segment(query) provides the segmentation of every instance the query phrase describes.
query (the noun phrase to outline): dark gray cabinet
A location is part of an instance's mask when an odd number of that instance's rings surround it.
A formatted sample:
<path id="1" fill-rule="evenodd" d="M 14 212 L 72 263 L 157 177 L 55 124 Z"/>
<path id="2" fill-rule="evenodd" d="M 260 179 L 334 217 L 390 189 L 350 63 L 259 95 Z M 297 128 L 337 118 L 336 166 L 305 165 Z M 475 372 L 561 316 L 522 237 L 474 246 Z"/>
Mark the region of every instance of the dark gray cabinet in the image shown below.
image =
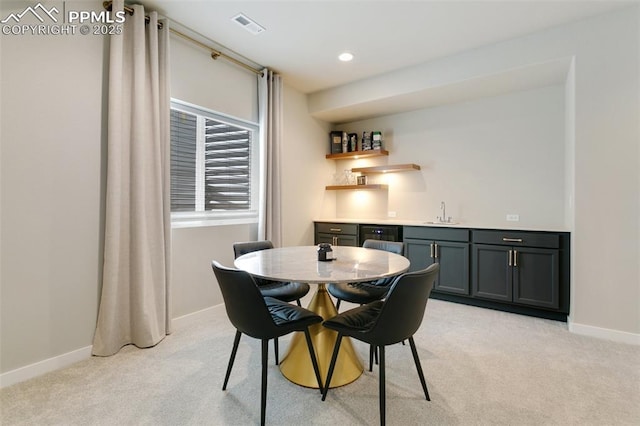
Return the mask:
<path id="1" fill-rule="evenodd" d="M 405 249 L 405 255 L 411 262 L 410 270 L 413 271 L 422 269 L 434 263 L 440 263 L 439 275 L 434 285 L 434 291 L 454 294 L 469 295 L 469 229 L 464 229 L 417 227 L 405 226 L 403 230 Z"/>
<path id="2" fill-rule="evenodd" d="M 314 234 L 315 244 L 326 243 L 342 246 L 358 246 L 359 239 L 358 232 L 358 224 L 327 222 L 314 222 L 315 231 Z"/>
<path id="3" fill-rule="evenodd" d="M 472 293 L 474 297 L 550 309 L 560 309 L 560 235 L 551 233 L 495 231 L 475 230 L 472 233 Z"/>
<path id="4" fill-rule="evenodd" d="M 410 271 L 420 270 L 435 262 L 440 263 L 440 271 L 430 297 L 454 302 L 552 319 L 566 321 L 569 310 L 570 288 L 570 233 L 564 232 L 529 231 L 448 227 L 444 226 L 419 226 L 407 225 L 402 228 L 403 241 L 405 245 L 405 255 L 410 261 Z M 326 222 L 315 222 L 315 244 L 325 242 L 330 244 L 355 246 L 359 245 L 359 225 L 352 223 Z"/>

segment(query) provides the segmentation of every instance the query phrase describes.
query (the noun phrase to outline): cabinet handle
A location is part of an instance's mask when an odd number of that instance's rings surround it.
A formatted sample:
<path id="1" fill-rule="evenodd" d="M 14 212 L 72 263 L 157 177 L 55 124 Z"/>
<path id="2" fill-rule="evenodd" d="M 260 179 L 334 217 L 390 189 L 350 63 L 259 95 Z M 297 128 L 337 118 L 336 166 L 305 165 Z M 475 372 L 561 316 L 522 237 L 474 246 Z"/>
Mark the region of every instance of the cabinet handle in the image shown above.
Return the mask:
<path id="1" fill-rule="evenodd" d="M 335 232 L 340 232 L 342 231 L 341 228 L 330 228 L 330 231 Z"/>
<path id="2" fill-rule="evenodd" d="M 517 250 L 513 250 L 514 267 L 518 267 L 518 263 L 517 258 L 518 253 Z"/>
<path id="3" fill-rule="evenodd" d="M 338 237 L 334 236 L 332 238 L 332 243 L 333 245 L 337 245 L 337 238 Z"/>
<path id="4" fill-rule="evenodd" d="M 512 250 L 509 250 L 508 253 L 508 266 L 512 266 Z"/>
<path id="5" fill-rule="evenodd" d="M 523 239 L 521 238 L 511 238 L 503 237 L 502 240 L 504 242 L 515 242 L 522 243 L 523 241 Z"/>
<path id="6" fill-rule="evenodd" d="M 430 257 L 433 258 L 434 258 L 434 245 L 432 242 L 430 245 Z"/>
<path id="7" fill-rule="evenodd" d="M 434 247 L 435 259 L 439 258 L 438 257 L 438 247 L 437 243 L 433 245 L 436 247 Z"/>

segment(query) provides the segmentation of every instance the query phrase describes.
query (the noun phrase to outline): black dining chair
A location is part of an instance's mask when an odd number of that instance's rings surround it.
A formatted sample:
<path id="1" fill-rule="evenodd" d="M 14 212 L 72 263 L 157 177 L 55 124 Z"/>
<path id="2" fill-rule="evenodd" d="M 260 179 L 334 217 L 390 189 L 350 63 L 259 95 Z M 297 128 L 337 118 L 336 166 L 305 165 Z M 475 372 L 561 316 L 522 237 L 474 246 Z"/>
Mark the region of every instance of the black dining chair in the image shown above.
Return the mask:
<path id="1" fill-rule="evenodd" d="M 261 391 L 261 425 L 265 425 L 267 386 L 267 363 L 268 341 L 295 331 L 300 331 L 304 332 L 315 374 L 320 391 L 323 389 L 316 356 L 309 332 L 309 326 L 322 322 L 322 317 L 307 309 L 270 297 L 262 296 L 252 276 L 244 271 L 225 267 L 213 260 L 212 267 L 222 293 L 228 318 L 236 329 L 235 338 L 222 389 L 226 390 L 228 382 L 242 334 L 261 340 L 261 362 L 262 368 Z"/>
<path id="2" fill-rule="evenodd" d="M 425 269 L 400 275 L 392 284 L 385 300 L 379 300 L 344 312 L 330 319 L 323 322 L 323 326 L 338 332 L 323 392 L 322 398 L 324 402 L 328 392 L 341 342 L 344 336 L 349 336 L 379 349 L 379 396 L 380 424 L 384 426 L 386 419 L 385 408 L 386 404 L 385 385 L 385 347 L 408 339 L 418 374 L 426 399 L 431 401 L 413 337 L 423 321 L 427 302 L 440 266 L 436 263 Z"/>
<path id="3" fill-rule="evenodd" d="M 328 292 L 337 299 L 336 309 L 339 309 L 342 300 L 362 305 L 368 303 L 378 300 L 383 299 L 387 293 L 392 282 L 394 281 L 395 277 L 388 277 L 372 281 L 352 283 L 330 283 L 327 288 Z M 401 242 L 396 242 L 368 239 L 363 242 L 362 247 L 386 251 L 397 254 L 403 255 L 405 245 Z"/>
<path id="4" fill-rule="evenodd" d="M 254 280 L 258 286 L 261 294 L 266 297 L 271 297 L 286 302 L 291 302 L 296 301 L 297 305 L 301 306 L 300 299 L 306 295 L 310 289 L 309 284 L 297 282 L 287 282 L 275 281 L 254 277 Z M 267 240 L 262 241 L 240 242 L 233 243 L 234 257 L 237 258 L 245 254 L 261 250 L 270 249 L 274 247 L 271 241 Z M 279 365 L 279 352 L 278 339 L 274 338 L 274 345 L 275 364 Z"/>
<path id="5" fill-rule="evenodd" d="M 306 295 L 310 289 L 309 284 L 297 282 L 285 282 L 275 281 L 264 279 L 254 278 L 263 296 L 272 297 L 287 302 L 291 302 L 296 301 L 298 306 L 301 306 L 300 299 Z M 233 244 L 234 254 L 235 258 L 248 253 L 261 250 L 270 249 L 274 247 L 271 241 L 267 240 L 262 241 L 238 242 Z"/>

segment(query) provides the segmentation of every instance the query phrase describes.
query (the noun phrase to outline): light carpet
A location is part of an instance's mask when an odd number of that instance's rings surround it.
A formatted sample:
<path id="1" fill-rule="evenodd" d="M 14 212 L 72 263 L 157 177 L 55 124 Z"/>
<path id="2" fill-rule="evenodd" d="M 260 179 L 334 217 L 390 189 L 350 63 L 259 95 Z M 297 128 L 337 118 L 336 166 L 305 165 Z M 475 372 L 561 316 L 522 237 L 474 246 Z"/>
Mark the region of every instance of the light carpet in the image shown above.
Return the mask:
<path id="1" fill-rule="evenodd" d="M 397 425 L 640 425 L 640 351 L 638 347 L 568 333 L 565 323 L 528 317 L 430 299 L 425 319 L 415 338 L 431 396 L 431 403 L 424 399 L 409 347 L 398 344 L 387 348 L 387 424 Z M 67 368 L 0 390 L 1 425 L 250 425 L 259 423 L 260 373 L 260 343 L 243 335 L 227 392 L 221 389 L 235 331 L 228 321 L 224 308 L 220 306 L 208 311 L 205 318 L 182 321 L 175 331 L 156 347 L 148 349 L 125 347 L 116 355 L 106 358 L 94 357 Z M 326 401 L 321 403 L 320 391 L 298 386 L 288 381 L 273 363 L 273 352 L 271 344 L 268 382 L 267 425 L 378 425 L 378 374 L 366 371 L 353 383 L 330 391 Z M 360 342 L 353 342 L 364 363 L 368 360 L 368 347 Z M 280 348 L 283 357 L 289 339 L 282 337 Z"/>

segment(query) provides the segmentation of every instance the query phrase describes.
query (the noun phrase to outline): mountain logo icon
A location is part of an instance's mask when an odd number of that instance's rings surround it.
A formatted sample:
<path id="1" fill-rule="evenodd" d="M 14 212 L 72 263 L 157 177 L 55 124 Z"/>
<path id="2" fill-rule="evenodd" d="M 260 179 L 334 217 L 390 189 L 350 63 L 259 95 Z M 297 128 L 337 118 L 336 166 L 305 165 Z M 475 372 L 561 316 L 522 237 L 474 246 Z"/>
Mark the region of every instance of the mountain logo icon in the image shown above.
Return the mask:
<path id="1" fill-rule="evenodd" d="M 37 5 L 33 7 L 29 6 L 23 11 L 20 13 L 11 13 L 4 19 L 0 23 L 4 24 L 12 20 L 16 23 L 19 23 L 22 18 L 26 15 L 30 14 L 34 16 L 42 23 L 46 22 L 42 16 L 48 16 L 54 23 L 58 22 L 57 18 L 53 15 L 59 13 L 58 9 L 55 6 L 48 10 L 39 2 Z"/>

